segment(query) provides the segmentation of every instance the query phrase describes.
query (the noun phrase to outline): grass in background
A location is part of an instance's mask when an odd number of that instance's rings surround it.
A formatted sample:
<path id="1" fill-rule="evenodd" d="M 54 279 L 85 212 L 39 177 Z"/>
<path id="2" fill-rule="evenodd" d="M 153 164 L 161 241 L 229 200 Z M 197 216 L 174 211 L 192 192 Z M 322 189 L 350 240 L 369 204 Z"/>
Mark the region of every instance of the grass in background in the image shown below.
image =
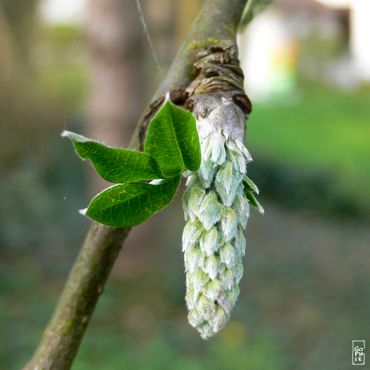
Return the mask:
<path id="1" fill-rule="evenodd" d="M 369 203 L 370 199 L 369 185 L 370 181 L 369 161 L 370 157 L 370 104 L 370 88 L 348 92 L 317 85 L 306 85 L 294 95 L 294 99 L 290 98 L 285 101 L 275 101 L 262 104 L 255 104 L 253 113 L 248 124 L 248 140 L 250 148 L 256 157 L 261 157 L 273 160 L 277 162 L 299 167 L 305 170 L 310 169 L 327 171 L 335 176 L 338 182 L 338 187 L 344 192 L 358 201 Z"/>

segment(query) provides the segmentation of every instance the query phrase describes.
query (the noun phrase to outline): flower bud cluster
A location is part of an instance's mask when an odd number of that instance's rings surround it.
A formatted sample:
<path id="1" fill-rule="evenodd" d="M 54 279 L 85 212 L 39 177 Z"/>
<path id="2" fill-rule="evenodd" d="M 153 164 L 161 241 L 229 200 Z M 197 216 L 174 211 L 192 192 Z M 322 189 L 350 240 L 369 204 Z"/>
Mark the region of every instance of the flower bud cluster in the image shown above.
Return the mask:
<path id="1" fill-rule="evenodd" d="M 243 274 L 243 264 L 242 260 L 245 254 L 246 241 L 243 231 L 247 224 L 251 205 L 255 206 L 263 214 L 263 209 L 254 197 L 253 192 L 258 193 L 258 189 L 246 175 L 248 162 L 252 160 L 251 155 L 241 141 L 224 133 L 222 129 L 210 130 L 200 137 L 202 152 L 202 162 L 200 168 L 197 172 L 187 172 L 187 188 L 184 194 L 183 202 L 186 224 L 183 233 L 182 242 L 184 255 L 186 278 L 186 303 L 189 311 L 188 316 L 189 323 L 199 331 L 202 338 L 207 339 L 223 328 L 230 316 L 231 311 L 239 295 L 239 283 Z"/>

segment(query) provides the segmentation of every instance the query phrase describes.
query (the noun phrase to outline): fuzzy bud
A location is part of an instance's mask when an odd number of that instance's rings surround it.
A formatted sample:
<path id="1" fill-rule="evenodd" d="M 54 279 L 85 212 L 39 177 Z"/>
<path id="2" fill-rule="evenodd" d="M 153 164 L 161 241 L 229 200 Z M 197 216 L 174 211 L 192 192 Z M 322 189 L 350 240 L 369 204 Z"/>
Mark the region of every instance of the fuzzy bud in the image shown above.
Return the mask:
<path id="1" fill-rule="evenodd" d="M 245 120 L 244 112 L 228 98 L 216 94 L 213 100 L 208 95 L 206 103 L 211 105 L 212 109 L 207 109 L 199 102 L 194 109 L 201 146 L 202 158 L 201 166 L 197 172 L 188 172 L 187 188 L 183 200 L 186 223 L 183 233 L 183 246 L 187 286 L 186 301 L 189 312 L 189 323 L 198 330 L 204 340 L 212 336 L 224 327 L 239 294 L 238 284 L 243 274 L 243 264 L 242 259 L 245 254 L 246 241 L 243 231 L 247 224 L 251 205 L 244 192 L 244 181 L 250 190 L 257 193 L 258 189 L 250 179 L 246 177 L 247 165 L 252 159 L 249 152 L 242 142 Z"/>

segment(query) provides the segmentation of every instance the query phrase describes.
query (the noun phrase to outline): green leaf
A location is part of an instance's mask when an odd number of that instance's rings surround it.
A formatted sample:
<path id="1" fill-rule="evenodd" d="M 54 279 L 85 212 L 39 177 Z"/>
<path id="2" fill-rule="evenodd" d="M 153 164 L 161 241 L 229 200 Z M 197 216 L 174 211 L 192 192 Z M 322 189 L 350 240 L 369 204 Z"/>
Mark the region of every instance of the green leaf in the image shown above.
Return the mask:
<path id="1" fill-rule="evenodd" d="M 144 151 L 151 154 L 157 162 L 162 172 L 164 177 L 172 177 L 180 174 L 185 167 L 194 172 L 199 168 L 201 160 L 200 144 L 197 132 L 195 119 L 190 112 L 175 105 L 167 98 L 164 103 L 151 121 L 148 128 L 144 145 Z"/>
<path id="2" fill-rule="evenodd" d="M 249 186 L 246 181 L 243 182 L 244 188 L 244 192 L 249 202 L 253 207 L 257 209 L 259 213 L 264 214 L 264 209 L 260 203 L 256 198 L 253 193 L 253 192 Z"/>
<path id="3" fill-rule="evenodd" d="M 179 175 L 178 177 L 168 180 L 164 180 L 158 185 L 142 183 L 118 184 L 104 190 L 94 197 L 85 212 L 86 215 L 101 223 L 115 227 L 131 227 L 139 224 L 168 205 L 173 198 L 179 183 Z"/>
<path id="4" fill-rule="evenodd" d="M 157 164 L 154 159 L 150 154 L 121 148 L 113 148 L 78 134 L 68 131 L 64 131 L 61 136 L 69 138 L 72 142 L 78 155 L 82 158 L 91 160 L 96 170 L 101 177 L 106 180 L 113 183 L 148 181 L 149 180 L 161 178 L 162 175 Z"/>
<path id="5" fill-rule="evenodd" d="M 255 194 L 259 194 L 259 190 L 256 184 L 247 176 L 244 177 L 244 182 L 245 184 L 251 191 L 257 193 Z"/>

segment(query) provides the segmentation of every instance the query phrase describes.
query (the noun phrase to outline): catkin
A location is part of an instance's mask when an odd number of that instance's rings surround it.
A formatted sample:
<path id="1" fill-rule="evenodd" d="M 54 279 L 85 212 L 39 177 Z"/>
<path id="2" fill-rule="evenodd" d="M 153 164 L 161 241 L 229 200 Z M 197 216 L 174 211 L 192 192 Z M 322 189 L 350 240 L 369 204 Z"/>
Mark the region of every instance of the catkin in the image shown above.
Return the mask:
<path id="1" fill-rule="evenodd" d="M 215 123 L 210 116 L 203 118 L 197 117 L 197 123 L 201 146 L 202 156 L 201 166 L 197 172 L 188 172 L 187 186 L 183 199 L 183 205 L 186 223 L 182 238 L 186 277 L 186 299 L 189 323 L 199 331 L 202 338 L 207 339 L 222 329 L 230 317 L 230 313 L 239 295 L 239 282 L 243 274 L 243 264 L 242 260 L 245 254 L 246 241 L 243 231 L 247 224 L 251 205 L 255 206 L 263 213 L 263 209 L 251 193 L 259 191 L 252 181 L 246 176 L 247 165 L 252 159 L 250 154 L 240 139 L 227 131 L 234 123 L 230 122 L 222 124 Z M 221 101 L 220 109 L 240 109 L 227 103 Z"/>

